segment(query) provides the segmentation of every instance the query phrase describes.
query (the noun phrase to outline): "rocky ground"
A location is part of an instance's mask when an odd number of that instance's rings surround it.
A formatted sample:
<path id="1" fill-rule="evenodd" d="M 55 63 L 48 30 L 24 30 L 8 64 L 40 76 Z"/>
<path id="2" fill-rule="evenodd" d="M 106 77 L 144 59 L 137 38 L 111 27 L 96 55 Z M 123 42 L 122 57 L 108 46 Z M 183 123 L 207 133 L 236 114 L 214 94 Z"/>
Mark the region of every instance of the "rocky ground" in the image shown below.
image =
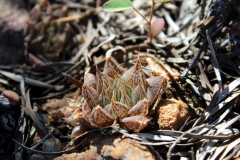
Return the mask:
<path id="1" fill-rule="evenodd" d="M 102 9 L 106 1 L 100 0 L 20 0 L 16 1 L 0 0 L 0 124 L 2 129 L 0 133 L 0 159 L 118 159 L 238 159 L 240 144 L 239 132 L 240 106 L 239 100 L 240 48 L 240 3 L 236 0 L 209 0 L 169 1 L 171 2 L 154 1 L 155 7 L 151 9 L 152 1 L 142 0 L 132 0 L 134 8 L 117 12 L 107 12 Z M 128 110 L 124 117 L 118 116 L 111 123 L 98 123 L 99 116 L 94 116 L 97 106 L 90 107 L 90 112 L 83 107 L 95 101 L 88 101 L 82 90 L 86 87 L 99 85 L 94 76 L 90 79 L 85 75 L 95 75 L 98 69 L 106 73 L 106 65 L 110 56 L 120 63 L 107 68 L 113 73 L 126 81 L 122 83 L 106 83 L 112 86 L 122 91 L 125 84 L 130 85 L 124 73 L 141 62 L 137 75 L 139 90 L 130 90 L 137 95 L 142 96 L 149 101 L 153 99 L 148 109 L 138 108 L 131 112 Z M 148 80 L 138 80 L 143 77 L 150 78 L 161 77 L 160 81 L 153 83 Z M 107 89 L 112 105 L 117 96 Z M 141 118 L 132 118 L 136 112 Z M 135 103 L 134 94 L 129 97 Z M 149 28 L 154 34 L 149 35 Z M 152 18 L 152 29 L 149 23 Z"/>

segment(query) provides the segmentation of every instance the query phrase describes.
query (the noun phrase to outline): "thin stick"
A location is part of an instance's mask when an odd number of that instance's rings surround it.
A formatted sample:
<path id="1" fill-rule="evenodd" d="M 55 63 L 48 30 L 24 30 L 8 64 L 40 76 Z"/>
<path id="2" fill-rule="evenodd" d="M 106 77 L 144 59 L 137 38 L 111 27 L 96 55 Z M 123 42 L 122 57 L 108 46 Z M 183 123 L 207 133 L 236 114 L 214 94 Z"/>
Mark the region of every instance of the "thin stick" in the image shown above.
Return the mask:
<path id="1" fill-rule="evenodd" d="M 146 21 L 149 25 L 149 21 L 144 17 L 146 16 L 143 16 L 134 6 L 133 9 Z"/>
<path id="2" fill-rule="evenodd" d="M 152 3 L 150 15 L 150 19 L 148 24 L 149 26 L 149 31 L 150 43 L 152 43 L 152 37 L 153 39 L 152 35 L 151 24 L 154 10 L 155 4 L 156 4 L 154 0 L 152 0 Z"/>
<path id="3" fill-rule="evenodd" d="M 152 43 L 152 40 L 153 36 L 152 38 L 151 24 L 152 19 L 155 5 L 157 3 L 153 0 L 152 0 L 152 4 L 150 14 L 150 19 L 148 20 L 144 17 L 146 16 L 143 16 L 134 6 L 133 8 L 147 23 L 149 27 L 149 31 L 150 43 Z"/>

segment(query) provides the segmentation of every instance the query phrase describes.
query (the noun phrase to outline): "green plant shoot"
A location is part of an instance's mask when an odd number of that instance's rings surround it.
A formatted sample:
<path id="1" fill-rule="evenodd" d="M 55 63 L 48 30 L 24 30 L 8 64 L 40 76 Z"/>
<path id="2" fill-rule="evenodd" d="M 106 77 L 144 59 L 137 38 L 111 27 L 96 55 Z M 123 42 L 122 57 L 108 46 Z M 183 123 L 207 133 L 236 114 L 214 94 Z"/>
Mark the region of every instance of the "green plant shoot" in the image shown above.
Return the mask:
<path id="1" fill-rule="evenodd" d="M 152 43 L 152 39 L 158 35 L 162 30 L 164 26 L 164 20 L 160 18 L 159 19 L 154 21 L 153 25 L 156 25 L 160 27 L 158 29 L 156 26 L 152 26 L 152 20 L 154 9 L 155 4 L 160 2 L 161 1 L 156 2 L 155 0 L 152 0 L 152 5 L 150 14 L 150 18 L 149 20 L 144 16 L 135 8 L 134 7 L 132 2 L 130 1 L 132 0 L 109 0 L 104 4 L 103 9 L 105 11 L 111 12 L 122 11 L 127 9 L 131 9 L 131 8 L 135 10 L 139 15 L 143 17 L 143 18 L 147 23 L 149 26 L 149 41 L 150 45 Z M 162 0 L 163 3 L 171 1 L 169 0 Z"/>
<path id="2" fill-rule="evenodd" d="M 106 11 L 111 12 L 122 11 L 124 10 L 133 8 L 133 5 L 131 1 L 129 0 L 111 0 L 107 2 L 106 2 L 103 7 L 103 10 Z"/>

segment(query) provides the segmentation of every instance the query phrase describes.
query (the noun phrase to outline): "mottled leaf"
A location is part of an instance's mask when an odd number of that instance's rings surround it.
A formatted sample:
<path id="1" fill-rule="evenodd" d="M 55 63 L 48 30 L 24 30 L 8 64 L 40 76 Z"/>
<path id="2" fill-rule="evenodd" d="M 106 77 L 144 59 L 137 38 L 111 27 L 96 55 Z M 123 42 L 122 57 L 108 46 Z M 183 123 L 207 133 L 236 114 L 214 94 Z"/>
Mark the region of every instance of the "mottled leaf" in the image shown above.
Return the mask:
<path id="1" fill-rule="evenodd" d="M 148 113 L 149 105 L 149 101 L 148 103 L 147 99 L 144 99 L 140 101 L 128 111 L 128 115 L 131 116 L 135 116 L 139 115 L 146 116 Z"/>
<path id="2" fill-rule="evenodd" d="M 91 109 L 87 102 L 85 101 L 82 107 L 82 114 L 83 118 L 82 122 L 89 127 L 94 128 L 98 128 L 99 126 L 92 120 L 91 115 Z"/>
<path id="3" fill-rule="evenodd" d="M 131 96 L 132 90 L 132 89 L 122 77 L 120 74 L 116 74 L 115 76 L 113 88 L 115 89 L 115 93 L 118 97 L 117 100 L 120 101 L 121 95 L 121 90 L 124 90 L 128 96 Z"/>
<path id="4" fill-rule="evenodd" d="M 118 102 L 113 99 L 112 98 L 111 103 L 109 106 L 109 112 L 115 120 L 117 118 L 123 119 L 122 118 L 126 117 L 127 114 L 129 109 L 128 106 L 122 103 Z"/>
<path id="5" fill-rule="evenodd" d="M 82 94 L 85 99 L 90 107 L 92 108 L 96 106 L 98 103 L 98 96 L 97 92 L 94 88 L 90 87 L 89 87 L 85 84 L 83 84 L 82 89 Z"/>
<path id="6" fill-rule="evenodd" d="M 132 108 L 132 103 L 131 99 L 127 94 L 124 89 L 121 89 L 121 97 L 120 102 L 127 105 L 129 109 L 131 106 Z"/>
<path id="7" fill-rule="evenodd" d="M 113 82 L 112 78 L 109 77 L 109 76 L 98 70 L 98 68 L 96 68 L 96 73 L 97 89 L 97 93 L 100 94 L 101 94 L 103 86 L 104 88 L 108 88 L 111 87 L 111 86 Z"/>
<path id="8" fill-rule="evenodd" d="M 155 100 L 158 96 L 160 96 L 166 91 L 167 87 L 167 80 L 165 78 L 158 76 L 156 77 L 155 77 L 147 79 L 149 86 L 147 89 L 147 98 L 149 101 L 150 106 Z"/>
<path id="9" fill-rule="evenodd" d="M 91 109 L 87 102 L 85 101 L 82 107 L 82 115 L 85 120 L 88 121 L 91 113 Z"/>
<path id="10" fill-rule="evenodd" d="M 98 106 L 93 109 L 90 116 L 92 119 L 98 126 L 103 127 L 110 126 L 114 121 L 113 117 L 98 105 Z"/>
<path id="11" fill-rule="evenodd" d="M 140 83 L 133 89 L 132 93 L 131 97 L 132 95 L 132 100 L 133 104 L 135 104 L 139 101 L 145 99 L 143 98 L 147 98 L 147 94 L 146 94 L 145 90 L 141 84 Z"/>
<path id="12" fill-rule="evenodd" d="M 110 89 L 105 89 L 105 87 L 102 87 L 102 91 L 100 95 L 99 96 L 98 101 L 99 99 L 99 103 L 101 106 L 105 106 L 111 102 L 111 96 L 110 98 L 111 94 L 111 93 Z"/>
<path id="13" fill-rule="evenodd" d="M 125 69 L 119 64 L 118 63 L 113 57 L 108 57 L 106 60 L 104 68 L 103 73 L 113 78 L 115 77 L 115 73 L 113 72 L 116 72 L 122 75 L 125 71 Z"/>
<path id="14" fill-rule="evenodd" d="M 86 73 L 84 76 L 84 83 L 88 86 L 93 88 L 96 89 L 96 79 L 94 75 L 90 73 Z"/>
<path id="15" fill-rule="evenodd" d="M 131 86 L 133 88 L 134 88 L 140 83 L 145 89 L 147 86 L 147 82 L 143 71 L 142 68 L 141 63 L 139 58 L 134 66 L 133 66 L 124 73 L 122 77 L 126 80 L 127 84 Z"/>
<path id="16" fill-rule="evenodd" d="M 128 117 L 121 120 L 123 121 L 121 121 L 124 126 L 128 129 L 134 132 L 138 132 L 145 128 L 149 123 L 150 121 L 150 119 L 146 117 L 142 116 L 131 116 L 133 117 Z"/>

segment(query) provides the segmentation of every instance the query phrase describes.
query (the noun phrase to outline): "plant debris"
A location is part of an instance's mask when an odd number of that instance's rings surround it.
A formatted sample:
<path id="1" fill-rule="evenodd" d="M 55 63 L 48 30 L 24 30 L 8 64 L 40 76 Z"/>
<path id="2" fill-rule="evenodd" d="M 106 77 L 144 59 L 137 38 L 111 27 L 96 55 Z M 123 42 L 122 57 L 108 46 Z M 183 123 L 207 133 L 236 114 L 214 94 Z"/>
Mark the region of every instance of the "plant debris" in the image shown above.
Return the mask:
<path id="1" fill-rule="evenodd" d="M 136 0 L 131 1 L 134 7 L 118 12 L 105 12 L 102 7 L 106 1 L 96 0 L 31 0 L 7 1 L 0 1 L 0 50 L 1 56 L 0 75 L 1 107 L 0 111 L 1 125 L 12 125 L 0 134 L 0 158 L 4 158 L 20 160 L 46 156 L 60 157 L 54 159 L 76 157 L 81 158 L 93 156 L 100 159 L 130 159 L 129 153 L 135 152 L 136 159 L 170 159 L 174 158 L 203 159 L 236 159 L 240 156 L 239 152 L 240 144 L 239 134 L 240 104 L 239 100 L 240 70 L 239 46 L 240 38 L 240 4 L 238 0 L 210 0 L 174 1 L 166 2 L 158 1 L 152 5 L 156 1 Z M 166 92 L 158 95 L 156 104 L 149 112 L 146 118 L 151 114 L 151 119 L 143 130 L 129 130 L 120 125 L 121 117 L 114 118 L 110 124 L 95 128 L 88 128 L 80 127 L 78 120 L 74 127 L 68 123 L 65 116 L 76 110 L 75 115 L 79 114 L 84 101 L 81 96 L 82 90 L 86 85 L 93 84 L 94 80 L 83 83 L 86 77 L 86 73 L 96 73 L 96 68 L 103 70 L 106 59 L 111 56 L 118 62 L 120 67 L 128 69 L 141 62 L 144 74 L 156 76 L 162 75 L 169 81 Z M 181 102 L 184 106 L 180 113 L 188 111 L 177 127 L 173 126 L 167 128 L 159 127 L 157 110 L 165 109 L 161 104 L 168 99 L 175 99 L 174 102 Z M 60 151 L 42 151 L 43 144 L 50 139 L 60 140 L 61 146 Z M 11 96 L 11 91 L 16 92 L 20 97 Z M 154 35 L 149 35 L 149 29 L 153 29 Z M 164 27 L 159 26 L 160 20 L 164 22 Z M 147 20 L 152 19 L 151 28 Z M 107 3 L 117 2 L 119 0 L 112 0 Z M 12 101 L 9 110 L 8 100 Z M 74 109 L 68 107 L 69 103 Z M 14 124 L 10 117 L 14 118 Z M 175 121 L 181 121 L 178 117 Z M 13 107 L 18 109 L 13 111 Z"/>

